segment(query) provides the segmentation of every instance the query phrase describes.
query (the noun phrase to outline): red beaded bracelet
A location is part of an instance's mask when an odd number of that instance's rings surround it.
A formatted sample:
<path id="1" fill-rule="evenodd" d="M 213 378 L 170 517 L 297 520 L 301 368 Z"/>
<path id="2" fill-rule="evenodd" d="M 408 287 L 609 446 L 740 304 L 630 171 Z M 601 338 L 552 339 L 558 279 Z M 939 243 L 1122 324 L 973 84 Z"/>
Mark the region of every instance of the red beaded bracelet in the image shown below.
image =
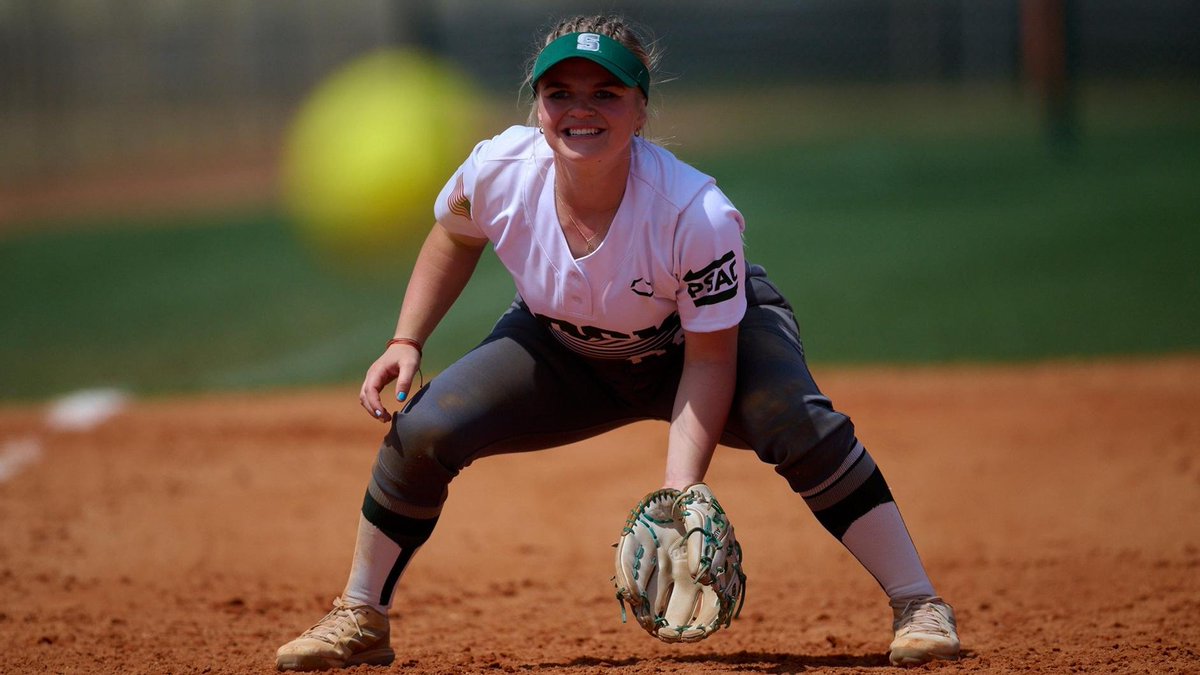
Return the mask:
<path id="1" fill-rule="evenodd" d="M 408 345 L 416 349 L 419 357 L 423 355 L 421 342 L 413 338 L 401 337 L 396 337 L 388 340 L 385 349 L 397 344 L 403 344 Z"/>

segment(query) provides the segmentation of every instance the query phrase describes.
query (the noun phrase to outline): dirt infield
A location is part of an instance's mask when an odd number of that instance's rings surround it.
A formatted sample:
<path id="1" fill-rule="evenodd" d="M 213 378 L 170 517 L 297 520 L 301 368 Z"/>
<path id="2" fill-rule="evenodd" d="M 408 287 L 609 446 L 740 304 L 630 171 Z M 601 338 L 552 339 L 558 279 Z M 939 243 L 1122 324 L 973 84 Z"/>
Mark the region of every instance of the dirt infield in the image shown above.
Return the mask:
<path id="1" fill-rule="evenodd" d="M 966 656 L 959 662 L 924 667 L 941 672 L 1086 672 L 1195 673 L 1200 666 L 1200 356 L 1151 361 L 917 369 L 817 369 L 825 391 L 855 417 L 862 438 L 886 473 L 936 584 L 957 609 Z M 274 649 L 324 614 L 346 577 L 362 490 L 382 430 L 358 409 L 354 388 L 327 391 L 142 401 L 90 432 L 48 431 L 42 407 L 0 408 L 0 446 L 41 448 L 0 485 L 0 672 L 272 673 Z M 621 620 L 610 583 L 611 549 L 628 507 L 659 480 L 666 426 L 645 423 L 557 451 L 482 460 L 456 480 L 442 524 L 403 579 L 393 617 L 397 661 L 388 669 L 359 668 L 356 672 L 730 673 L 881 672 L 891 619 L 879 588 L 771 471 L 748 453 L 720 448 L 709 479 L 739 528 L 749 579 L 746 609 L 733 627 L 698 645 L 663 646 Z"/>

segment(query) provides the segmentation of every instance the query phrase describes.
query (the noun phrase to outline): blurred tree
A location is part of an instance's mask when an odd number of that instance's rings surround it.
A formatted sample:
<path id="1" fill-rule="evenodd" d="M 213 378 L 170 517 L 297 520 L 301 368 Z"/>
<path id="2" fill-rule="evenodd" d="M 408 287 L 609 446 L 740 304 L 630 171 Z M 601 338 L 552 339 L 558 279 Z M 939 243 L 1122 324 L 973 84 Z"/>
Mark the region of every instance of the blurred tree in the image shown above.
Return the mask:
<path id="1" fill-rule="evenodd" d="M 1043 105 L 1047 139 L 1052 149 L 1060 152 L 1069 151 L 1078 139 L 1078 119 L 1073 85 L 1076 47 L 1073 4 L 1073 0 L 1021 0 L 1022 63 L 1025 76 Z"/>

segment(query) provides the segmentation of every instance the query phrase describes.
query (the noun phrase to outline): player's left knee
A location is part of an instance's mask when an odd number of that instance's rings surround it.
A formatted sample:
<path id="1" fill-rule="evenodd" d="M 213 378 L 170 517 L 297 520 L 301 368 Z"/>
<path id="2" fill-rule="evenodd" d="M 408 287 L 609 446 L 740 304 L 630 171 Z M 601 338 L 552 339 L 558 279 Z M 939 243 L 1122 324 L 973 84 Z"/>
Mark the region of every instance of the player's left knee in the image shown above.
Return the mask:
<path id="1" fill-rule="evenodd" d="M 854 424 L 848 417 L 834 410 L 827 399 L 810 396 L 780 410 L 774 415 L 759 422 L 760 436 L 754 440 L 753 446 L 760 459 L 775 466 L 775 471 L 787 480 L 793 491 L 804 494 L 825 482 L 841 468 L 853 452 L 856 441 Z"/>

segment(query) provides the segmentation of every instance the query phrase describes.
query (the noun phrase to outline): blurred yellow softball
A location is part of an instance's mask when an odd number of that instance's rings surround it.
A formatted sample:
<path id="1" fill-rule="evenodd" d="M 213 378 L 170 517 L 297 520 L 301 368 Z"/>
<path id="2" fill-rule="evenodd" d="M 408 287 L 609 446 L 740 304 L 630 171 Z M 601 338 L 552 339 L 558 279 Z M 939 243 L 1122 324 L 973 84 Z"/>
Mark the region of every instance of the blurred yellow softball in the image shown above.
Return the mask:
<path id="1" fill-rule="evenodd" d="M 305 239 L 319 250 L 345 262 L 361 259 L 393 259 L 407 247 L 418 247 L 433 221 L 433 203 L 440 189 L 469 152 L 475 140 L 478 103 L 468 78 L 449 64 L 417 50 L 389 49 L 360 57 L 324 80 L 301 107 L 287 138 L 282 169 L 282 192 L 286 207 Z"/>

